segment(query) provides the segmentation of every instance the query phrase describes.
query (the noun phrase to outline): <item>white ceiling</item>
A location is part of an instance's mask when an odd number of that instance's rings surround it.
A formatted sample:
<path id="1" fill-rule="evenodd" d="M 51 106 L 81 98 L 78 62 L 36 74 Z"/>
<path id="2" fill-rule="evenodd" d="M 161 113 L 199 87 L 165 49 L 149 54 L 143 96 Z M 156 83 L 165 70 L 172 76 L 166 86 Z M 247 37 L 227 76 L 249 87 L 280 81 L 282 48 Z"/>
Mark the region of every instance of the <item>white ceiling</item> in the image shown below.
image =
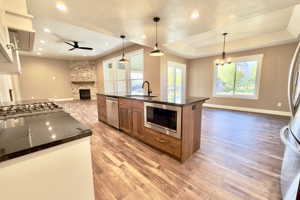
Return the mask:
<path id="1" fill-rule="evenodd" d="M 86 52 L 80 52 L 64 53 L 68 47 L 60 42 L 60 38 L 83 41 L 82 45 L 88 45 L 96 48 L 98 52 L 90 52 L 91 56 L 101 55 L 120 47 L 119 35 L 124 33 L 130 41 L 152 47 L 154 43 L 154 25 L 152 21 L 152 16 L 159 16 L 163 19 L 159 24 L 159 40 L 165 50 L 187 58 L 193 58 L 220 53 L 222 41 L 221 32 L 226 31 L 230 33 L 228 47 L 230 52 L 288 42 L 296 40 L 297 34 L 291 32 L 298 24 L 300 20 L 294 20 L 293 27 L 290 27 L 291 17 L 296 15 L 293 6 L 300 3 L 300 0 L 232 0 L 228 1 L 220 0 L 111 0 L 91 0 L 87 1 L 77 0 L 62 0 L 67 7 L 67 12 L 60 12 L 55 7 L 56 1 L 48 0 L 28 0 L 28 6 L 31 14 L 35 16 L 34 23 L 37 33 L 36 48 L 40 47 L 39 39 L 47 40 L 43 55 L 70 58 L 76 57 Z M 191 20 L 190 15 L 195 10 L 199 11 L 200 18 Z M 48 27 L 58 36 L 43 33 L 43 27 Z M 104 46 L 107 41 L 110 45 Z"/>
<path id="2" fill-rule="evenodd" d="M 36 30 L 36 34 L 34 48 L 34 52 L 22 52 L 23 55 L 27 55 L 47 57 L 62 59 L 75 60 L 98 57 L 100 55 L 104 55 L 122 47 L 122 41 L 120 38 L 109 36 L 99 32 L 91 31 L 85 28 L 58 21 L 36 17 L 34 20 L 34 27 Z M 78 41 L 80 46 L 88 47 L 92 47 L 94 51 L 76 49 L 72 51 L 69 51 L 72 47 L 63 42 L 67 41 L 69 42 L 74 41 Z M 50 33 L 44 31 L 44 27 L 50 30 Z M 130 45 L 130 42 L 125 42 L 125 46 Z M 44 43 L 40 42 L 44 40 Z"/>

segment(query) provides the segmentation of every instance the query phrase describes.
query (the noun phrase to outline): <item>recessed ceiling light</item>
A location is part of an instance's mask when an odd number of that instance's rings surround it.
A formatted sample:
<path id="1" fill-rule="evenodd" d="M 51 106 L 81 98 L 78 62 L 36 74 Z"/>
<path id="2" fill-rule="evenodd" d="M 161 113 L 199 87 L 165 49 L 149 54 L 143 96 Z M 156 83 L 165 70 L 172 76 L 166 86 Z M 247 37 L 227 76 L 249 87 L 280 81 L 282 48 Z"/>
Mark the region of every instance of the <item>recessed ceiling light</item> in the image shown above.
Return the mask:
<path id="1" fill-rule="evenodd" d="M 191 19 L 195 19 L 199 18 L 200 15 L 198 10 L 194 10 L 191 15 Z"/>
<path id="2" fill-rule="evenodd" d="M 51 32 L 50 29 L 46 28 L 44 28 L 43 31 L 47 33 L 50 33 Z"/>
<path id="3" fill-rule="evenodd" d="M 45 41 L 44 40 L 40 40 L 40 43 L 45 44 Z"/>
<path id="4" fill-rule="evenodd" d="M 142 34 L 142 39 L 146 39 L 147 38 L 145 34 L 143 36 Z"/>
<path id="5" fill-rule="evenodd" d="M 56 4 L 56 8 L 61 11 L 66 12 L 67 10 L 67 8 L 63 2 L 57 2 Z"/>

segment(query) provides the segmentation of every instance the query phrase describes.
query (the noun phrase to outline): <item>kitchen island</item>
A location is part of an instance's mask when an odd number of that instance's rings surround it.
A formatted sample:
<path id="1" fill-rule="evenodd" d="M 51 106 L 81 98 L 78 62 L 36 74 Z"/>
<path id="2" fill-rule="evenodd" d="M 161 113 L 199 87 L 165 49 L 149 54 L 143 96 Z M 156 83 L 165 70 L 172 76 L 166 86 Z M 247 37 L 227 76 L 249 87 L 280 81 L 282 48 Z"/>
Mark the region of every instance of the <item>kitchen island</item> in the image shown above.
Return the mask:
<path id="1" fill-rule="evenodd" d="M 152 96 L 147 96 L 119 94 L 103 94 L 97 93 L 98 115 L 98 120 L 113 126 L 119 129 L 130 136 L 135 138 L 161 151 L 166 153 L 180 161 L 183 162 L 187 159 L 196 151 L 200 148 L 201 128 L 202 105 L 208 98 L 203 97 L 194 98 L 196 97 L 172 98 L 167 98 Z"/>
<path id="2" fill-rule="evenodd" d="M 15 105 L 9 105 L 9 107 L 0 107 L 0 113 L 2 117 L 0 121 L 0 199 L 18 200 L 22 199 L 39 200 L 63 200 L 67 199 L 78 200 L 94 200 L 94 191 L 92 171 L 91 152 L 90 137 L 92 133 L 90 129 L 81 124 L 67 113 L 55 107 L 45 110 L 48 104 L 46 103 L 37 104 Z M 41 107 L 44 106 L 44 111 Z"/>

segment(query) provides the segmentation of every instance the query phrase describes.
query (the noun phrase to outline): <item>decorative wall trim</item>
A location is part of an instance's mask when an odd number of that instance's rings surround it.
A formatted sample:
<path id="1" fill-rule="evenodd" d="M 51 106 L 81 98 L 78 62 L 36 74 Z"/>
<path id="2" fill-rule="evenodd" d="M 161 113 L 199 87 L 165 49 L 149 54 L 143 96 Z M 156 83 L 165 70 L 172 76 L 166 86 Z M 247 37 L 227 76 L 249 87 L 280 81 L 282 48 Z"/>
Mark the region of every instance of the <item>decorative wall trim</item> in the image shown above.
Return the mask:
<path id="1" fill-rule="evenodd" d="M 50 98 L 47 100 L 52 101 L 72 101 L 75 99 L 73 98 L 62 98 L 60 99 Z"/>
<path id="2" fill-rule="evenodd" d="M 203 106 L 206 107 L 213 108 L 217 108 L 231 110 L 246 112 L 260 113 L 267 114 L 275 115 L 286 116 L 291 116 L 291 112 L 280 111 L 272 110 L 260 109 L 245 107 L 238 107 L 222 105 L 214 104 L 210 104 L 204 103 Z"/>

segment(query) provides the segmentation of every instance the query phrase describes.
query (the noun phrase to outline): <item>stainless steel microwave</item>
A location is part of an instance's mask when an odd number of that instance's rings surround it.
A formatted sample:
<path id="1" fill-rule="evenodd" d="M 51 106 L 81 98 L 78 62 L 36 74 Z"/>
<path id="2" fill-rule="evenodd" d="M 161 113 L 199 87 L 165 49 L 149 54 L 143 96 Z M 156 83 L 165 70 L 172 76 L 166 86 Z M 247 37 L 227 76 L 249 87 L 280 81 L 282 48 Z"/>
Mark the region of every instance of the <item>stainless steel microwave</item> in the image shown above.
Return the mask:
<path id="1" fill-rule="evenodd" d="M 162 104 L 158 104 L 145 102 L 144 105 L 144 126 L 155 130 L 170 136 L 180 139 L 181 137 L 181 129 L 182 125 L 181 122 L 182 112 L 182 108 L 178 106 L 174 106 Z"/>

